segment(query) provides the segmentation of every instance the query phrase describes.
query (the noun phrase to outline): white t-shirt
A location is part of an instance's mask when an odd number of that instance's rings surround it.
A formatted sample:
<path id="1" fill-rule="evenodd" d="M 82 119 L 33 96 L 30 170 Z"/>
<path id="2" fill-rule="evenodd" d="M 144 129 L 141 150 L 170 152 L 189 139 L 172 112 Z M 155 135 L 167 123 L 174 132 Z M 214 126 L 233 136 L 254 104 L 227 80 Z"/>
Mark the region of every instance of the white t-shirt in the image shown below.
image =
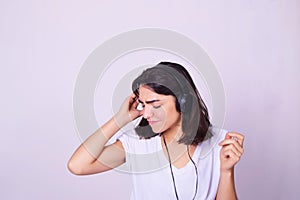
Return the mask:
<path id="1" fill-rule="evenodd" d="M 120 168 L 121 170 L 126 171 L 132 174 L 133 188 L 131 196 L 131 200 L 151 200 L 155 199 L 164 200 L 169 200 L 176 199 L 172 177 L 168 159 L 163 152 L 160 135 L 149 139 L 139 139 L 139 138 L 134 131 L 124 133 L 118 138 L 121 142 L 126 152 L 126 162 Z M 217 144 L 224 139 L 227 131 L 213 127 L 210 130 L 212 136 L 198 145 L 192 157 L 197 167 L 198 175 L 198 185 L 197 194 L 195 199 L 208 200 L 215 199 L 217 191 L 220 174 L 220 151 L 221 147 Z M 192 162 L 190 160 L 187 165 L 179 169 L 172 165 L 176 188 L 180 200 L 192 200 L 196 189 L 196 170 Z"/>

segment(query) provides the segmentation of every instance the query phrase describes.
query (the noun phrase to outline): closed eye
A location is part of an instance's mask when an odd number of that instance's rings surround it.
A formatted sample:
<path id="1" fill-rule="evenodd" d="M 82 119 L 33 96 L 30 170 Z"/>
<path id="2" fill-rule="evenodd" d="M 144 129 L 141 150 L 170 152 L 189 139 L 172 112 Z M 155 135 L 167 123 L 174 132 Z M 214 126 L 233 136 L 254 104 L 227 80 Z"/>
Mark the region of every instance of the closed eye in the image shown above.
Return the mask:
<path id="1" fill-rule="evenodd" d="M 153 104 L 162 100 L 159 100 L 155 99 L 157 100 L 152 100 L 144 102 L 147 104 L 152 104 L 153 108 L 157 109 L 161 107 L 161 105 L 155 105 L 157 106 L 153 105 Z M 145 105 L 143 102 L 143 100 L 142 102 L 139 98 L 138 101 L 141 105 L 142 103 L 142 105 L 144 109 Z"/>
<path id="2" fill-rule="evenodd" d="M 159 106 L 153 106 L 153 108 L 157 109 L 161 107 L 161 105 L 157 105 Z"/>

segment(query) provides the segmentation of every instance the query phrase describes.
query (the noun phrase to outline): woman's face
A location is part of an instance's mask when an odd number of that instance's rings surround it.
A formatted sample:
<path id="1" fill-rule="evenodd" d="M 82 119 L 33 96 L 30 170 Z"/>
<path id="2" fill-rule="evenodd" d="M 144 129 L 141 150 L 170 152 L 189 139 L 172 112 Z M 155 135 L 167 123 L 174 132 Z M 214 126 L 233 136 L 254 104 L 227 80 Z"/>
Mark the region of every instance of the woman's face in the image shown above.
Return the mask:
<path id="1" fill-rule="evenodd" d="M 148 120 L 149 124 L 151 127 L 153 132 L 157 133 L 161 133 L 170 130 L 179 128 L 181 125 L 181 117 L 180 113 L 176 110 L 175 99 L 172 95 L 164 95 L 155 93 L 152 89 L 146 86 L 139 86 L 139 97 L 138 101 L 143 104 L 143 108 L 142 113 L 144 118 Z"/>

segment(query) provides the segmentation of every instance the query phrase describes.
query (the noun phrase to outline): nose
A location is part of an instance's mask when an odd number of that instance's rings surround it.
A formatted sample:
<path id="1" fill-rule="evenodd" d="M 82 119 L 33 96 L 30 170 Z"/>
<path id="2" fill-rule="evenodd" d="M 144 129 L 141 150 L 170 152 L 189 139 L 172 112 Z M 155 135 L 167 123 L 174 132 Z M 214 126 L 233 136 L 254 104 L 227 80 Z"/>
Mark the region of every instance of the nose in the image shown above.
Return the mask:
<path id="1" fill-rule="evenodd" d="M 148 119 L 151 117 L 152 117 L 153 113 L 151 107 L 147 105 L 145 105 L 142 111 L 143 117 L 143 118 Z"/>

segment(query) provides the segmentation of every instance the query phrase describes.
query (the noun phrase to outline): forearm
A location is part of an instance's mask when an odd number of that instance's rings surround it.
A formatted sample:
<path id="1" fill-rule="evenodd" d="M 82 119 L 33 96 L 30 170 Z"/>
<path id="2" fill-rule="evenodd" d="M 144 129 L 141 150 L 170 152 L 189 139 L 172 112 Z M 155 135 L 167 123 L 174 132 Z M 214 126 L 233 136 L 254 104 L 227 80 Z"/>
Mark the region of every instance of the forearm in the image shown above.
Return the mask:
<path id="1" fill-rule="evenodd" d="M 105 145 L 108 141 L 118 130 L 127 123 L 124 120 L 123 122 L 117 117 L 113 117 L 102 126 L 83 142 L 77 149 L 72 156 L 69 161 L 69 168 L 71 168 L 74 170 L 79 171 L 89 165 L 90 165 L 97 160 L 97 159 L 101 154 L 103 150 Z"/>
<path id="2" fill-rule="evenodd" d="M 236 189 L 235 191 L 234 174 L 234 170 L 229 171 L 231 172 L 221 172 L 219 183 L 216 200 L 237 200 Z"/>

